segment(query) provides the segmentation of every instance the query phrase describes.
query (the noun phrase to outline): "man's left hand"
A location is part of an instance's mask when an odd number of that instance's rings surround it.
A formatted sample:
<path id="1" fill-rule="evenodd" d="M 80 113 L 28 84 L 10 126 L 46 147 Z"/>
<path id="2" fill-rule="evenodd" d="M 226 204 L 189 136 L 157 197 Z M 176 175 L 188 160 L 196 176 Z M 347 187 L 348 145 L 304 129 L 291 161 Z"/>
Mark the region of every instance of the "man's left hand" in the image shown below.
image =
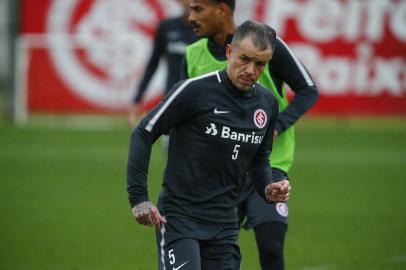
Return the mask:
<path id="1" fill-rule="evenodd" d="M 265 195 L 267 200 L 271 202 L 285 202 L 289 199 L 291 188 L 289 180 L 285 179 L 280 181 L 267 185 L 265 189 Z"/>

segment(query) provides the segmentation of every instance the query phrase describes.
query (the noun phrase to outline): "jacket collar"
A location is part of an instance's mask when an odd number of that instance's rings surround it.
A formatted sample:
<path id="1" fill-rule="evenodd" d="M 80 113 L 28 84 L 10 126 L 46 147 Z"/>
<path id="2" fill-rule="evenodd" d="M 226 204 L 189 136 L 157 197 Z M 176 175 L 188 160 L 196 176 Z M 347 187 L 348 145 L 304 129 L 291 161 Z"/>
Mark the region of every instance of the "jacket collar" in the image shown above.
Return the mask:
<path id="1" fill-rule="evenodd" d="M 227 74 L 226 69 L 222 70 L 219 73 L 222 83 L 231 95 L 238 98 L 246 98 L 248 99 L 254 96 L 256 92 L 255 85 L 248 91 L 244 91 L 237 89 L 231 81 Z"/>

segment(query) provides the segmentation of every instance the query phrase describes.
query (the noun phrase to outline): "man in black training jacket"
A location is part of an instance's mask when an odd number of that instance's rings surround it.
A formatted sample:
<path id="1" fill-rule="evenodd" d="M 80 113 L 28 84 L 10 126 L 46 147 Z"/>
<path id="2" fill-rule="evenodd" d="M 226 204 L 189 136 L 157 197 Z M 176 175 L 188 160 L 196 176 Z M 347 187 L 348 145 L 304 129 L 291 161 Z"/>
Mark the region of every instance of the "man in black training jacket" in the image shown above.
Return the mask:
<path id="1" fill-rule="evenodd" d="M 160 269 L 205 270 L 239 269 L 240 261 L 240 254 L 237 242 L 238 228 L 237 202 L 248 171 L 252 176 L 256 190 L 266 202 L 284 202 L 289 198 L 290 186 L 288 179 L 272 183 L 272 172 L 268 158 L 272 148 L 273 135 L 278 112 L 278 103 L 271 92 L 256 82 L 273 53 L 276 40 L 275 31 L 267 25 L 251 21 L 247 21 L 238 28 L 231 43 L 227 47 L 227 66 L 225 70 L 213 72 L 176 84 L 162 102 L 147 115 L 133 132 L 131 137 L 127 175 L 127 189 L 133 214 L 139 224 L 157 227 L 158 232 L 160 264 Z M 161 193 L 157 208 L 149 200 L 147 188 L 147 175 L 152 145 L 160 135 L 170 131 L 170 139 L 167 164 Z"/>

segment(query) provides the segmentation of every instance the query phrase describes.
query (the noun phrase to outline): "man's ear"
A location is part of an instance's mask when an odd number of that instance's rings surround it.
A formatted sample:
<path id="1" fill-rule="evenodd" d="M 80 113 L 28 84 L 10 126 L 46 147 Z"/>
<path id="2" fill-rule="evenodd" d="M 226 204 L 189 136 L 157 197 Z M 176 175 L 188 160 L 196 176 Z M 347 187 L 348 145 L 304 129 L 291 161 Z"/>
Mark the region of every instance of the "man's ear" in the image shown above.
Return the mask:
<path id="1" fill-rule="evenodd" d="M 229 6 L 223 2 L 221 2 L 218 4 L 223 15 L 226 15 L 227 17 L 231 16 L 229 15 L 232 14 L 232 12 Z"/>
<path id="2" fill-rule="evenodd" d="M 227 44 L 226 49 L 226 58 L 229 59 L 231 55 L 232 47 L 232 45 L 231 44 Z"/>

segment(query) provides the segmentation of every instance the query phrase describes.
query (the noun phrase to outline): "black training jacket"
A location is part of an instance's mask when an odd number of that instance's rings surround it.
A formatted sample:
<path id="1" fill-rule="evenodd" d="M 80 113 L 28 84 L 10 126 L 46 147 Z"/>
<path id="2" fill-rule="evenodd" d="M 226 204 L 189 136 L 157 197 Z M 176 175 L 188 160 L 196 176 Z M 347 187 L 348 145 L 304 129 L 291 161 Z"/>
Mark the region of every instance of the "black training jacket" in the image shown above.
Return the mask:
<path id="1" fill-rule="evenodd" d="M 166 216 L 174 216 L 183 217 L 207 223 L 222 224 L 237 224 L 236 204 L 246 175 L 249 171 L 259 194 L 264 197 L 265 186 L 271 182 L 272 174 L 268 158 L 272 148 L 272 139 L 278 112 L 278 104 L 272 93 L 257 83 L 249 92 L 241 92 L 234 87 L 224 71 L 217 71 L 177 83 L 164 100 L 147 115 L 133 132 L 131 138 L 127 174 L 127 189 L 131 206 L 148 200 L 147 183 L 148 167 L 152 145 L 161 134 L 170 132 L 170 139 L 167 165 L 165 171 L 159 206 L 162 213 Z"/>

